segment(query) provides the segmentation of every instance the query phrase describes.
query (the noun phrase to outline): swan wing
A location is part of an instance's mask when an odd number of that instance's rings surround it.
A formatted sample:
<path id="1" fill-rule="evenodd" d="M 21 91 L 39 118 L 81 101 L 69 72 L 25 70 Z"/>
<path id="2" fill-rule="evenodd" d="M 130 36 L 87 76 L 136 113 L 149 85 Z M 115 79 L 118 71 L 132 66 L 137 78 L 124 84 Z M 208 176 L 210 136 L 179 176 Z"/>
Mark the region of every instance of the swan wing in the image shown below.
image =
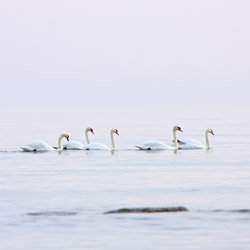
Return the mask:
<path id="1" fill-rule="evenodd" d="M 88 150 L 111 150 L 109 147 L 104 144 L 100 143 L 92 143 L 88 144 L 84 146 L 83 145 L 83 149 Z"/>

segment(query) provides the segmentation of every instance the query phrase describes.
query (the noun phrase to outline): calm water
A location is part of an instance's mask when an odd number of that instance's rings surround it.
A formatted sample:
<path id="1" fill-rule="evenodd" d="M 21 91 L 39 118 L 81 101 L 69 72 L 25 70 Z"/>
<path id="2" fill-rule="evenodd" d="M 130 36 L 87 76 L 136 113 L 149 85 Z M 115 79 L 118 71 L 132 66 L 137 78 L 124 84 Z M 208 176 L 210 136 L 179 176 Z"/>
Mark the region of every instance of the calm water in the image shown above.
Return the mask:
<path id="1" fill-rule="evenodd" d="M 25 110 L 1 109 L 0 174 L 0 249 L 156 249 L 250 249 L 250 120 L 246 110 L 174 110 L 118 109 L 67 109 L 33 109 Z M 86 126 L 93 126 L 96 135 L 91 135 L 92 142 L 100 142 L 110 145 L 109 131 L 112 126 L 118 128 L 121 137 L 116 137 L 118 150 L 113 153 L 106 151 L 72 151 L 40 153 L 23 153 L 18 148 L 33 140 L 41 139 L 56 147 L 58 136 L 63 132 L 68 132 L 71 138 L 85 143 L 84 132 Z M 180 125 L 185 133 L 178 134 L 180 139 L 189 138 L 197 139 L 205 143 L 204 132 L 207 127 L 212 127 L 216 136 L 209 136 L 213 147 L 210 151 L 204 150 L 169 151 L 151 152 L 139 151 L 133 146 L 150 139 L 160 139 L 171 145 L 172 129 L 174 125 Z M 185 206 L 190 212 L 150 214 L 117 214 L 103 215 L 106 211 L 120 208 L 147 207 L 167 207 L 169 206 Z"/>

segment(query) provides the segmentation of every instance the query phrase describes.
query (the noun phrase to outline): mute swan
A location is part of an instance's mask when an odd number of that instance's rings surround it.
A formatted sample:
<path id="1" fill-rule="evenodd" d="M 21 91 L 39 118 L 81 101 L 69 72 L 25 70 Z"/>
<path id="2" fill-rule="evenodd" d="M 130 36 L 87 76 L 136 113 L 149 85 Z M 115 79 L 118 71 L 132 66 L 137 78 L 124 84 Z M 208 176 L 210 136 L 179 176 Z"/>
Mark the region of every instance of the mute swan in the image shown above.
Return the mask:
<path id="1" fill-rule="evenodd" d="M 113 127 L 110 131 L 112 145 L 112 149 L 111 149 L 107 146 L 101 143 L 93 143 L 87 144 L 87 145 L 83 147 L 83 149 L 88 150 L 114 150 L 116 149 L 116 145 L 114 135 L 114 133 L 118 135 L 119 135 L 118 130 L 114 128 Z"/>
<path id="2" fill-rule="evenodd" d="M 53 151 L 57 150 L 43 141 L 34 141 L 27 144 L 28 147 L 27 148 L 23 148 L 21 147 L 22 150 L 26 152 L 35 152 L 39 151 L 40 152 L 49 151 Z M 63 149 L 62 144 L 62 139 L 65 138 L 69 141 L 69 135 L 66 133 L 64 133 L 60 135 L 58 139 L 58 150 L 62 150 Z"/>
<path id="3" fill-rule="evenodd" d="M 63 149 L 72 150 L 79 150 L 83 149 L 84 145 L 81 143 L 77 141 L 71 140 L 69 141 L 68 141 L 64 143 L 63 144 Z M 92 132 L 90 133 L 94 134 L 94 132 L 92 128 L 91 127 L 87 127 L 85 130 L 85 135 L 87 143 L 87 144 L 91 144 L 90 143 L 88 132 Z"/>
<path id="4" fill-rule="evenodd" d="M 179 131 L 183 132 L 181 128 L 177 126 L 174 126 L 173 129 L 174 140 L 174 144 L 175 148 L 173 148 L 160 141 L 152 140 L 146 142 L 141 146 L 134 146 L 142 150 L 161 150 L 174 149 L 178 149 L 178 145 L 176 132 Z"/>
<path id="5" fill-rule="evenodd" d="M 206 148 L 207 147 L 208 149 L 211 148 L 209 139 L 208 135 L 210 132 L 213 136 L 214 134 L 214 133 L 212 129 L 210 128 L 208 128 L 205 132 L 206 143 L 206 147 L 203 144 L 196 140 L 191 139 L 183 140 L 179 141 L 179 149 L 202 149 Z"/>

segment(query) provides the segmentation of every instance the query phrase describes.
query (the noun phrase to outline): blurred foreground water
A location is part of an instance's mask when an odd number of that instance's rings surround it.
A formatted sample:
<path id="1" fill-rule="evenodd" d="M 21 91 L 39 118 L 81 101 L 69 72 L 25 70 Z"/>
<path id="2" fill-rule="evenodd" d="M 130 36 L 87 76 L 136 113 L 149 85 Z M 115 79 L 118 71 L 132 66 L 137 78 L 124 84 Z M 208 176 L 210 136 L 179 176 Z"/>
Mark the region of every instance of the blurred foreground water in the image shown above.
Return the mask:
<path id="1" fill-rule="evenodd" d="M 0 241 L 1 249 L 145 249 L 250 249 L 250 119 L 245 110 L 166 110 L 130 108 L 101 109 L 75 109 L 71 108 L 37 109 L 9 109 L 0 109 L 1 122 L 0 161 Z M 71 139 L 85 142 L 84 129 L 88 126 L 94 127 L 95 135 L 91 135 L 91 142 L 100 142 L 110 145 L 109 128 L 116 127 L 121 135 L 116 137 L 118 151 L 113 152 L 107 151 L 71 151 L 40 153 L 24 153 L 18 148 L 33 140 L 41 139 L 56 147 L 58 136 L 63 132 L 69 133 Z M 155 139 L 163 141 L 170 145 L 172 141 L 172 128 L 176 124 L 185 131 L 178 134 L 179 139 L 190 138 L 197 139 L 205 144 L 204 129 L 211 127 L 216 135 L 210 137 L 213 148 L 209 150 L 161 151 L 156 152 L 146 151 L 138 151 L 134 146 L 150 139 Z M 103 214 L 108 211 L 122 208 L 165 207 L 182 206 L 189 208 L 189 212 L 172 213 L 128 214 Z"/>

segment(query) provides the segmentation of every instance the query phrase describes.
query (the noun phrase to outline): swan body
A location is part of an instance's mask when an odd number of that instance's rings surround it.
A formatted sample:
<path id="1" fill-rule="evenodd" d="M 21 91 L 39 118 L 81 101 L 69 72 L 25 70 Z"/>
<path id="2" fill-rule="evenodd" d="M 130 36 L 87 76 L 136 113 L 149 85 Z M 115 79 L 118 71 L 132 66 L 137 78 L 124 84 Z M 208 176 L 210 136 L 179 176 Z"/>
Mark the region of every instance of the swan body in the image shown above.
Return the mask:
<path id="1" fill-rule="evenodd" d="M 209 139 L 208 135 L 210 132 L 213 136 L 214 135 L 213 130 L 210 128 L 206 130 L 205 133 L 206 142 L 206 146 L 199 142 L 199 141 L 191 139 L 181 140 L 179 143 L 179 149 L 184 149 L 182 150 L 189 149 L 202 149 L 209 148 L 207 149 L 211 148 Z"/>
<path id="2" fill-rule="evenodd" d="M 179 141 L 179 145 L 178 148 L 181 149 L 202 149 L 206 148 L 203 144 L 196 140 L 190 139 L 185 139 L 187 140 L 183 140 Z"/>
<path id="3" fill-rule="evenodd" d="M 173 129 L 173 134 L 175 139 L 174 141 L 175 143 L 174 148 L 169 146 L 163 142 L 155 140 L 149 140 L 151 141 L 144 142 L 144 144 L 140 146 L 134 146 L 142 150 L 165 150 L 178 149 L 178 144 L 176 132 L 179 131 L 183 132 L 181 128 L 177 126 L 174 126 Z"/>
<path id="4" fill-rule="evenodd" d="M 112 149 L 104 144 L 100 143 L 91 143 L 89 144 L 88 144 L 84 146 L 83 145 L 83 149 L 88 150 L 110 150 Z"/>
<path id="5" fill-rule="evenodd" d="M 71 140 L 70 141 L 64 142 L 63 145 L 63 149 L 66 150 L 79 150 L 83 149 L 83 146 L 85 146 L 81 143 L 77 141 Z"/>
<path id="6" fill-rule="evenodd" d="M 71 140 L 70 141 L 64 142 L 63 145 L 63 149 L 70 150 L 80 150 L 84 149 L 84 145 L 81 143 L 77 141 Z M 85 135 L 87 143 L 87 144 L 91 144 L 90 143 L 88 132 L 90 132 L 94 134 L 94 132 L 92 128 L 91 127 L 87 127 L 85 130 Z"/>
<path id="7" fill-rule="evenodd" d="M 141 150 L 164 150 L 173 149 L 173 148 L 168 146 L 168 145 L 163 142 L 155 140 L 150 140 L 146 142 L 144 142 L 144 144 L 140 146 L 135 146 Z"/>
<path id="8" fill-rule="evenodd" d="M 56 149 L 43 141 L 37 140 L 38 141 L 33 141 L 27 144 L 28 147 L 23 148 L 22 146 L 21 148 L 22 150 L 26 152 L 42 152 L 51 151 L 55 151 Z M 65 138 L 68 140 L 69 140 L 69 135 L 65 133 L 63 134 L 61 134 L 58 139 L 58 150 L 62 150 L 63 149 L 62 144 L 62 139 Z"/>
<path id="9" fill-rule="evenodd" d="M 118 130 L 114 128 L 113 127 L 110 131 L 111 138 L 112 148 L 109 147 L 104 144 L 100 143 L 91 143 L 84 146 L 83 149 L 88 150 L 114 150 L 116 149 L 116 145 L 114 135 L 115 134 L 119 135 Z"/>
<path id="10" fill-rule="evenodd" d="M 30 142 L 26 145 L 30 148 L 21 148 L 25 150 L 23 151 L 55 151 L 55 149 L 51 146 L 45 142 L 43 141 L 38 140 Z"/>

